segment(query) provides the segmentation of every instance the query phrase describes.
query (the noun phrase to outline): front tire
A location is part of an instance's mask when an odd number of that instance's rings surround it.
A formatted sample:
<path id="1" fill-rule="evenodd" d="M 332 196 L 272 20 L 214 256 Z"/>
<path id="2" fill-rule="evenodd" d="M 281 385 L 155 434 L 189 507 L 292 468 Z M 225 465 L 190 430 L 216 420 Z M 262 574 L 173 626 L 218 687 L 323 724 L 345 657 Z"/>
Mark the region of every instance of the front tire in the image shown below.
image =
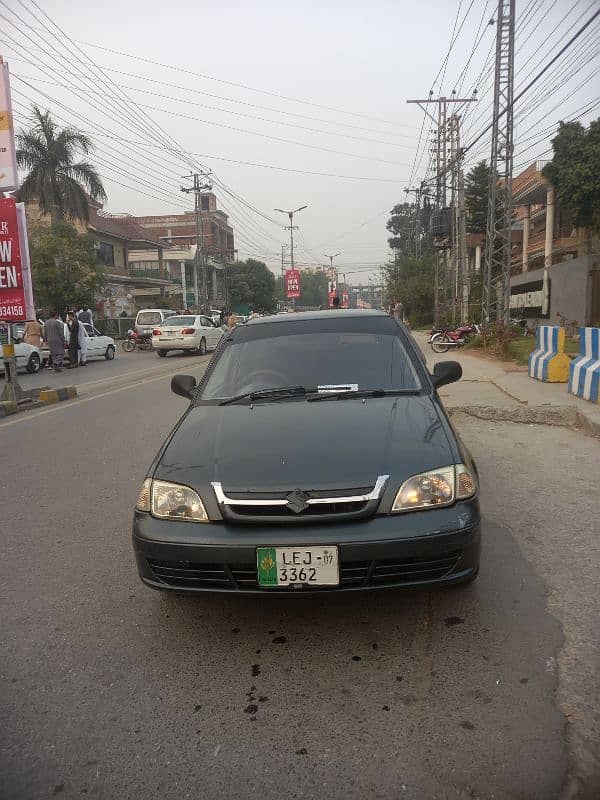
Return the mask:
<path id="1" fill-rule="evenodd" d="M 168 351 L 166 350 L 157 350 L 157 355 L 162 358 L 165 358 L 167 355 Z"/>
<path id="2" fill-rule="evenodd" d="M 443 334 L 437 334 L 432 338 L 431 343 L 432 350 L 436 353 L 441 354 L 446 353 L 449 349 L 450 343 L 450 339 L 447 335 Z"/>
<path id="3" fill-rule="evenodd" d="M 122 349 L 126 352 L 131 352 L 135 349 L 136 345 L 135 341 L 134 341 L 130 339 L 125 339 L 122 343 Z"/>
<path id="4" fill-rule="evenodd" d="M 106 360 L 113 360 L 115 356 L 115 347 L 112 345 L 108 345 L 106 350 L 104 356 Z"/>
<path id="5" fill-rule="evenodd" d="M 28 373 L 35 374 L 39 372 L 41 367 L 41 361 L 40 357 L 37 353 L 33 352 L 31 354 L 26 367 Z"/>

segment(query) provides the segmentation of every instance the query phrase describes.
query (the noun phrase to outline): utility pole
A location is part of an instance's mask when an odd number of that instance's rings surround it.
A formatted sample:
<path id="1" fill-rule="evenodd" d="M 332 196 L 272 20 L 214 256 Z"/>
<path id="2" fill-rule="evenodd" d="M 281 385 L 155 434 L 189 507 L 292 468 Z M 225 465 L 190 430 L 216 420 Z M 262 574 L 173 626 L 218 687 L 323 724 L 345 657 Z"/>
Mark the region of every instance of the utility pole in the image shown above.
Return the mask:
<path id="1" fill-rule="evenodd" d="M 322 254 L 324 257 L 329 258 L 330 264 L 329 272 L 331 280 L 335 280 L 336 288 L 336 294 L 337 290 L 338 276 L 337 269 L 333 265 L 333 259 L 341 254 L 341 252 L 339 252 L 335 254 Z"/>
<path id="2" fill-rule="evenodd" d="M 495 305 L 497 319 L 508 325 L 510 318 L 511 232 L 512 216 L 513 129 L 514 61 L 515 17 L 515 0 L 498 0 L 497 18 L 495 75 L 489 186 L 483 290 L 482 319 L 484 323 L 490 322 Z M 504 183 L 499 197 L 498 190 L 498 181 Z M 492 285 L 495 279 L 499 279 L 498 289 Z M 492 295 L 497 290 L 497 301 Z"/>
<path id="3" fill-rule="evenodd" d="M 208 281 L 207 266 L 204 251 L 204 242 L 202 225 L 201 206 L 201 195 L 202 191 L 208 191 L 212 190 L 212 184 L 208 183 L 201 183 L 201 179 L 204 180 L 208 178 L 211 173 L 190 173 L 193 180 L 193 187 L 181 187 L 181 191 L 185 193 L 194 193 L 194 199 L 196 236 L 196 250 L 194 262 L 194 289 L 196 308 L 200 311 L 198 276 L 200 265 L 202 266 L 203 276 L 203 310 L 208 313 L 210 306 L 208 290 Z M 186 178 L 191 176 L 182 176 Z"/>
<path id="4" fill-rule="evenodd" d="M 291 211 L 289 211 L 277 208 L 274 210 L 288 215 L 290 224 L 285 229 L 290 231 L 290 256 L 291 268 L 294 269 L 295 267 L 294 256 L 294 248 L 293 231 L 298 229 L 298 227 L 293 225 L 293 215 L 304 209 L 309 206 L 305 205 L 303 206 Z"/>
<path id="5" fill-rule="evenodd" d="M 460 153 L 458 147 L 455 154 L 451 152 L 448 160 L 448 149 L 451 139 L 447 115 L 449 105 L 458 104 L 451 119 L 458 119 L 458 114 L 464 105 L 476 101 L 475 93 L 469 98 L 456 97 L 454 90 L 450 97 L 442 96 L 435 98 L 430 90 L 429 98 L 425 99 L 408 100 L 407 102 L 417 104 L 435 125 L 437 129 L 435 144 L 436 173 L 435 202 L 437 216 L 441 223 L 438 237 L 434 237 L 434 245 L 437 251 L 437 260 L 435 270 L 434 305 L 434 325 L 438 327 L 447 312 L 450 298 L 456 298 L 456 277 L 451 276 L 449 245 L 452 241 L 444 231 L 444 211 L 447 207 L 447 172 L 455 169 L 460 160 Z M 437 104 L 437 116 L 430 112 L 429 107 L 433 104 Z M 453 317 L 455 313 L 455 302 L 451 302 Z"/>
<path id="6" fill-rule="evenodd" d="M 414 193 L 415 197 L 415 258 L 419 260 L 421 253 L 421 242 L 420 219 L 420 204 L 422 191 L 422 187 L 416 188 L 405 188 L 405 194 Z"/>

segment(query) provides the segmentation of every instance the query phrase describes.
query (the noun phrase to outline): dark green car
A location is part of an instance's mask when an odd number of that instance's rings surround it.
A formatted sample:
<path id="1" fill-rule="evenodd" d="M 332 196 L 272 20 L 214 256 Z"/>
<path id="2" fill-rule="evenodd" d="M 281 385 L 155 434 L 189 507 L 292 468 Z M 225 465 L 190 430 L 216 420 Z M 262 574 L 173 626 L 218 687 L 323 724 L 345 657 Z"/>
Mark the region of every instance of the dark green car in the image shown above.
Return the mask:
<path id="1" fill-rule="evenodd" d="M 440 362 L 429 375 L 421 352 L 405 327 L 383 312 L 339 310 L 263 317 L 236 328 L 224 337 L 198 386 L 192 376 L 174 376 L 172 390 L 190 399 L 190 406 L 159 451 L 140 490 L 134 517 L 133 544 L 141 580 L 152 588 L 177 591 L 282 592 L 322 592 L 397 587 L 411 588 L 472 581 L 477 575 L 480 555 L 480 518 L 477 475 L 473 460 L 453 429 L 437 393 L 437 387 L 461 378 L 461 367 L 455 362 Z"/>

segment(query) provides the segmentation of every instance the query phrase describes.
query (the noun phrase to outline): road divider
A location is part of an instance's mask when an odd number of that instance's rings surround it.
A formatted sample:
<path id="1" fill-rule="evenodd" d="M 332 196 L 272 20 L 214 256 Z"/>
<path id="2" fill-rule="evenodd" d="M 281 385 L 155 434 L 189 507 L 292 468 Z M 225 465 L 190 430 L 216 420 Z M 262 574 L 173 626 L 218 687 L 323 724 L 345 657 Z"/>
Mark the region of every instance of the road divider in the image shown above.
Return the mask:
<path id="1" fill-rule="evenodd" d="M 77 398 L 77 388 L 74 386 L 69 386 L 53 389 L 41 389 L 39 395 L 38 401 L 44 405 L 48 405 L 60 402 L 66 400 Z"/>
<path id="2" fill-rule="evenodd" d="M 571 359 L 565 353 L 565 329 L 558 326 L 538 326 L 536 333 L 536 349 L 531 353 L 528 363 L 528 376 L 543 382 L 556 383 L 568 383 Z"/>
<path id="3" fill-rule="evenodd" d="M 600 328 L 580 327 L 580 354 L 571 362 L 568 383 L 568 391 L 572 394 L 595 403 L 600 403 Z"/>

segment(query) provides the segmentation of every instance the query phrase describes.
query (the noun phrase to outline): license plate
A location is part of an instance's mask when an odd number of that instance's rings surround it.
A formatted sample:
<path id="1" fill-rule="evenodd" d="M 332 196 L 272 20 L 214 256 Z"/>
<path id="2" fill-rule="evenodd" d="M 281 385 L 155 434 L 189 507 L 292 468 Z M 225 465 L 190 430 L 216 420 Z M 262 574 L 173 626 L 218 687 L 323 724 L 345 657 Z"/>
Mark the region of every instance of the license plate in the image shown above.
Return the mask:
<path id="1" fill-rule="evenodd" d="M 258 584 L 264 588 L 274 588 L 283 586 L 302 585 L 307 587 L 328 585 L 333 586 L 339 586 L 338 550 L 335 545 L 325 547 L 310 547 L 280 548 L 276 547 L 262 548 L 257 548 L 257 562 Z"/>

